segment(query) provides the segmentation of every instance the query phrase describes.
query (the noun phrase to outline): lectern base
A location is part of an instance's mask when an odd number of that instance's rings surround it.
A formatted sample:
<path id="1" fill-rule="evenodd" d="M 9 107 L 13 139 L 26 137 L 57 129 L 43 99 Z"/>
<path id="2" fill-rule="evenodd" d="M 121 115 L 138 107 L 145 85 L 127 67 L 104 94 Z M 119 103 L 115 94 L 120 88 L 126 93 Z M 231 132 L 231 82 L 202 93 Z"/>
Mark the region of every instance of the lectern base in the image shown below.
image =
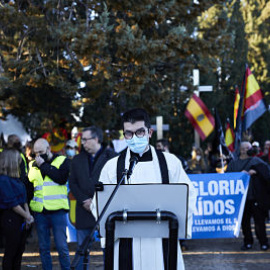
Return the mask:
<path id="1" fill-rule="evenodd" d="M 176 215 L 171 212 L 167 211 L 153 212 L 134 212 L 118 211 L 110 214 L 107 219 L 106 224 L 106 238 L 105 261 L 105 270 L 113 270 L 114 266 L 114 244 L 115 222 L 118 221 L 129 222 L 127 221 L 153 220 L 159 222 L 164 221 L 168 221 L 169 225 L 168 255 L 165 261 L 165 270 L 177 270 L 177 255 L 178 233 L 178 220 Z"/>

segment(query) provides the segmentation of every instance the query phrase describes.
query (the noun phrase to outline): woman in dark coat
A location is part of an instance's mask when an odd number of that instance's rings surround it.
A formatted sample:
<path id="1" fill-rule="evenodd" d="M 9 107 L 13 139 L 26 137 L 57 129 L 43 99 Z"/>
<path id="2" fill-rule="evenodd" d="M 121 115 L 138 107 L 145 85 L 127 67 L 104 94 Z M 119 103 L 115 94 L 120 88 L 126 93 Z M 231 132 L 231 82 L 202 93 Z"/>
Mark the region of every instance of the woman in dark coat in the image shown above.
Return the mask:
<path id="1" fill-rule="evenodd" d="M 20 153 L 16 150 L 12 149 L 7 149 L 0 153 L 0 209 L 1 227 L 5 240 L 5 251 L 2 266 L 4 270 L 19 270 L 21 267 L 21 259 L 25 248 L 26 234 L 26 229 L 34 220 L 29 211 L 25 187 L 22 181 L 19 179 L 20 173 L 19 165 L 21 161 Z"/>

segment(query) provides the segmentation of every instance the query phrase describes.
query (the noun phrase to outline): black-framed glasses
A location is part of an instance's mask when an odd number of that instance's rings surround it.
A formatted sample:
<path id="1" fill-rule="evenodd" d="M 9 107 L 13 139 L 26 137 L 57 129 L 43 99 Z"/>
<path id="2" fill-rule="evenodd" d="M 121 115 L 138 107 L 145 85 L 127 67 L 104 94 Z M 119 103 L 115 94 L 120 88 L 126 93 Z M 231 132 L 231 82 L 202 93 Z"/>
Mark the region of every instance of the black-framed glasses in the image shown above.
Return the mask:
<path id="1" fill-rule="evenodd" d="M 141 128 L 139 129 L 134 132 L 128 130 L 123 132 L 125 139 L 132 139 L 135 133 L 136 137 L 141 138 L 145 136 L 146 130 L 143 128 Z"/>
<path id="2" fill-rule="evenodd" d="M 88 140 L 95 139 L 94 137 L 89 137 L 91 138 L 82 138 L 81 141 L 83 142 L 87 142 Z"/>

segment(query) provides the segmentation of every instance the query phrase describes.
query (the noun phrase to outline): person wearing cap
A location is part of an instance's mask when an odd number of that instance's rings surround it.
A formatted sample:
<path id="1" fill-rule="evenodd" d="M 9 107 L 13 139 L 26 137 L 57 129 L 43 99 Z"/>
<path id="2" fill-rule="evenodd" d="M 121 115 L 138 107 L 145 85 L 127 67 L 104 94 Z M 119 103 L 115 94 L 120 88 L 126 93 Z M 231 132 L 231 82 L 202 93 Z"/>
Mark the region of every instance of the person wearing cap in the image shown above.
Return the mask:
<path id="1" fill-rule="evenodd" d="M 263 154 L 261 150 L 259 142 L 255 141 L 251 144 L 252 146 L 253 147 L 249 150 L 248 155 L 251 156 L 255 156 L 259 157 Z"/>
<path id="2" fill-rule="evenodd" d="M 67 158 L 72 159 L 76 154 L 78 147 L 78 145 L 76 141 L 72 140 L 68 140 L 66 143 L 66 145 L 65 150 Z"/>
<path id="3" fill-rule="evenodd" d="M 253 148 L 254 147 L 255 147 L 259 148 L 260 146 L 259 142 L 255 141 L 252 143 Z"/>

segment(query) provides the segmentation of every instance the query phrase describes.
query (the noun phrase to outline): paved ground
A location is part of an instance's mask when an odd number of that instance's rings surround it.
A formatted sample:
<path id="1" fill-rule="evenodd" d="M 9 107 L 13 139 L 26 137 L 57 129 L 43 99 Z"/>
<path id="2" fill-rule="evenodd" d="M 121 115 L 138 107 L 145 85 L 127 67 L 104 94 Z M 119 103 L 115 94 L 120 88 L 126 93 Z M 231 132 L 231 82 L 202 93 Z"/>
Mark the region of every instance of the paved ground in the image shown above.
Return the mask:
<path id="1" fill-rule="evenodd" d="M 188 250 L 183 253 L 185 262 L 186 270 L 192 270 L 196 269 L 201 270 L 218 270 L 222 269 L 229 270 L 270 270 L 270 250 L 265 252 L 261 251 L 256 240 L 252 250 L 244 252 L 239 249 L 242 243 L 242 238 L 240 237 L 237 239 L 214 239 L 190 240 L 187 242 L 188 246 Z M 30 238 L 23 257 L 22 266 L 22 270 L 37 269 L 41 269 L 41 265 L 37 245 L 36 238 Z M 91 257 L 90 270 L 103 270 L 103 256 L 98 243 L 95 243 L 91 252 Z M 60 270 L 56 251 L 52 248 L 52 256 L 54 264 L 54 270 Z M 74 257 L 76 244 L 70 243 L 69 245 L 71 257 L 72 260 Z M 268 235 L 270 235 L 270 224 L 267 224 Z M 0 250 L 0 257 L 3 257 L 3 250 Z"/>
<path id="2" fill-rule="evenodd" d="M 207 240 L 192 240 L 188 242 L 189 248 L 184 254 L 184 258 L 186 270 L 192 270 L 196 269 L 201 270 L 214 270 L 218 269 L 235 270 L 270 270 L 270 251 L 261 251 L 259 246 L 257 242 L 255 244 L 253 249 L 249 251 L 241 251 L 240 247 L 242 244 L 242 239 L 216 239 L 212 240 L 208 239 Z"/>

